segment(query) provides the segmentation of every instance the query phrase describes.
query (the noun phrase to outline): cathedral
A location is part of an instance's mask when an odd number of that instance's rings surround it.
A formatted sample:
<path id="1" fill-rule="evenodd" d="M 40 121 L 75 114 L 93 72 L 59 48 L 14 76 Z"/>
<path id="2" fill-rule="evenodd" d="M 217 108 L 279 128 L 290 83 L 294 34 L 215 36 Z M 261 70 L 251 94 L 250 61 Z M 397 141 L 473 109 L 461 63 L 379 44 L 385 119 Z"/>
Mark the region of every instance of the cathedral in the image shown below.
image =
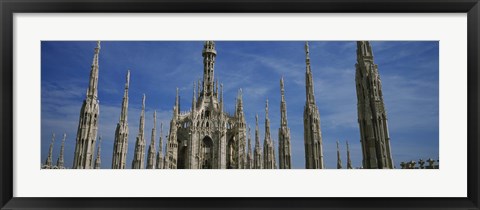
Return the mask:
<path id="1" fill-rule="evenodd" d="M 206 41 L 202 52 L 203 60 L 203 81 L 198 84 L 193 83 L 192 107 L 190 112 L 180 112 L 178 90 L 173 109 L 173 115 L 170 123 L 170 127 L 165 154 L 165 161 L 164 168 L 171 169 L 241 169 L 246 167 L 246 153 L 247 127 L 244 114 L 242 96 L 242 90 L 240 89 L 237 96 L 234 115 L 230 115 L 224 111 L 223 90 L 223 84 L 218 89 L 219 83 L 214 78 L 214 69 L 216 56 L 215 43 L 212 41 Z"/>
<path id="2" fill-rule="evenodd" d="M 146 95 L 143 95 L 138 132 L 135 139 L 133 159 L 131 165 L 127 164 L 128 136 L 129 138 L 128 114 L 130 71 L 126 72 L 124 92 L 119 120 L 115 130 L 111 169 L 125 169 L 129 166 L 134 169 L 292 169 L 292 152 L 290 134 L 287 118 L 287 109 L 285 95 L 284 78 L 280 78 L 280 126 L 278 130 L 278 149 L 275 145 L 271 135 L 268 98 L 265 102 L 265 130 L 263 148 L 260 142 L 258 114 L 255 118 L 255 139 L 253 151 L 250 127 L 246 124 L 243 100 L 242 89 L 238 90 L 234 111 L 232 115 L 224 110 L 223 84 L 215 80 L 215 64 L 217 53 L 214 41 L 205 41 L 203 47 L 202 53 L 203 61 L 203 80 L 193 83 L 191 109 L 186 112 L 180 110 L 180 96 L 177 88 L 169 129 L 164 143 L 163 134 L 163 124 L 161 124 L 157 150 L 156 144 L 157 122 L 156 110 L 153 115 L 153 126 L 148 150 L 145 135 L 145 109 Z M 373 54 L 369 41 L 357 41 L 356 79 L 358 116 L 363 158 L 363 168 L 393 168 L 386 113 L 377 65 L 373 63 Z M 99 169 L 101 164 L 101 137 L 97 138 L 100 107 L 98 96 L 98 85 L 100 42 L 97 42 L 91 67 L 89 85 L 80 112 L 75 143 L 74 159 L 72 169 Z M 313 75 L 310 62 L 310 51 L 308 42 L 305 42 L 305 103 L 303 117 L 304 133 L 305 169 L 324 169 L 323 145 L 319 110 L 315 99 Z M 60 156 L 55 167 L 52 162 L 52 153 L 55 135 L 53 134 L 48 157 L 42 168 L 64 168 L 63 153 L 66 134 L 64 134 Z M 339 147 L 337 141 L 337 168 L 342 168 Z M 351 169 L 350 151 L 347 143 L 347 168 Z M 97 153 L 94 160 L 95 145 Z M 275 155 L 278 151 L 278 163 Z"/>

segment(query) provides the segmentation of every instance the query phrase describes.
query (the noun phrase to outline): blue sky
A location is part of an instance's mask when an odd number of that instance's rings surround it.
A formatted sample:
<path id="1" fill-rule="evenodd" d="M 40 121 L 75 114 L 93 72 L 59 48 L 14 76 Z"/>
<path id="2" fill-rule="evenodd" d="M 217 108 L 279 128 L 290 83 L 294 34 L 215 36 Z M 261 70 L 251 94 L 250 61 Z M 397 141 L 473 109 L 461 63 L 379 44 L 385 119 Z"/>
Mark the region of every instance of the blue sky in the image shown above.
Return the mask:
<path id="1" fill-rule="evenodd" d="M 180 88 L 181 110 L 189 110 L 191 105 L 193 82 L 202 79 L 203 59 L 201 54 L 203 41 L 103 41 L 101 45 L 99 65 L 99 92 L 100 108 L 99 133 L 102 137 L 102 168 L 111 168 L 112 152 L 115 128 L 119 118 L 126 71 L 131 70 L 128 117 L 129 125 L 129 143 L 126 168 L 130 168 L 137 134 L 143 93 L 146 93 L 146 118 L 145 135 L 148 147 L 153 123 L 153 112 L 157 109 L 157 145 L 161 121 L 164 125 L 164 137 L 167 133 L 172 113 L 176 87 Z M 293 168 L 304 168 L 303 109 L 305 102 L 305 62 L 304 41 L 216 41 L 217 57 L 215 67 L 215 78 L 224 84 L 225 111 L 233 112 L 235 99 L 238 89 L 243 88 L 244 109 L 247 122 L 252 129 L 252 147 L 254 143 L 255 113 L 259 115 L 260 136 L 262 144 L 264 136 L 265 101 L 268 97 L 272 137 L 278 147 L 278 131 L 280 119 L 280 94 L 279 79 L 284 76 L 288 121 L 291 131 Z M 389 125 L 393 158 L 396 168 L 403 161 L 433 158 L 439 159 L 439 45 L 438 41 L 376 41 L 371 42 L 376 63 L 382 80 L 384 98 Z M 72 167 L 76 133 L 80 110 L 88 84 L 90 68 L 96 43 L 92 41 L 43 41 L 41 47 L 41 162 L 46 160 L 52 132 L 57 133 L 52 157 L 55 164 L 60 151 L 60 144 L 64 131 L 67 135 L 65 146 L 65 167 Z M 343 165 L 346 166 L 346 140 L 349 144 L 353 167 L 360 167 L 362 159 L 357 119 L 355 82 L 356 43 L 352 41 L 309 41 L 311 64 L 315 86 L 315 97 L 320 113 L 325 163 L 327 168 L 336 168 L 336 141 L 340 140 Z"/>

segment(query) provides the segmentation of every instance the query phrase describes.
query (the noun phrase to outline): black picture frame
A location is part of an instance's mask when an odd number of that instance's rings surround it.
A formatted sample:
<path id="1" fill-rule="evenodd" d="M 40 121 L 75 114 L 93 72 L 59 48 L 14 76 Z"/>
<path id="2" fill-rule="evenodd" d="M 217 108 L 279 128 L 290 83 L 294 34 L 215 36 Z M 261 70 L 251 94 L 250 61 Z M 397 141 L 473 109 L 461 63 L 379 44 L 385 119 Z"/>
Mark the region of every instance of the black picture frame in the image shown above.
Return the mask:
<path id="1" fill-rule="evenodd" d="M 75 0 L 71 1 L 63 0 L 0 0 L 1 22 L 0 30 L 1 42 L 1 54 L 0 117 L 1 121 L 0 134 L 1 138 L 0 151 L 1 158 L 0 171 L 0 203 L 1 209 L 65 209 L 69 208 L 88 209 L 211 209 L 271 209 L 275 208 L 290 209 L 333 209 L 370 209 L 374 208 L 411 209 L 479 209 L 479 146 L 478 142 L 480 130 L 478 126 L 479 112 L 479 50 L 479 21 L 480 5 L 478 0 L 410 0 L 406 1 L 396 0 L 339 0 L 335 1 L 327 0 L 258 0 L 254 1 L 240 0 L 227 1 L 215 0 L 109 0 L 87 1 Z M 13 101 L 13 29 L 13 14 L 18 13 L 121 13 L 119 12 L 152 13 L 200 13 L 205 12 L 220 13 L 245 13 L 250 12 L 281 13 L 285 12 L 306 13 L 457 13 L 467 13 L 468 53 L 468 161 L 468 185 L 466 198 L 278 198 L 40 198 L 21 198 L 13 197 L 13 121 L 13 112 L 15 108 Z"/>

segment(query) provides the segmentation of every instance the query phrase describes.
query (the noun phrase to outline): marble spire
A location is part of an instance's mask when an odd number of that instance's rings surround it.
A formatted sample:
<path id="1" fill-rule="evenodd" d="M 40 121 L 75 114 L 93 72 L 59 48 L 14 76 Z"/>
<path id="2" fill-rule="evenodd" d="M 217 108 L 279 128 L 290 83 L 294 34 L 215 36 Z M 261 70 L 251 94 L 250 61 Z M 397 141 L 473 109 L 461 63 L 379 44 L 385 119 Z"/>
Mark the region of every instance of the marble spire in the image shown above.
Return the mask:
<path id="1" fill-rule="evenodd" d="M 142 107 L 139 126 L 139 131 L 138 135 L 136 139 L 134 158 L 132 162 L 132 169 L 144 169 L 145 167 L 145 147 L 146 147 L 144 135 L 145 113 L 145 94 L 143 94 L 142 101 Z"/>
<path id="2" fill-rule="evenodd" d="M 155 109 L 153 116 L 154 120 L 153 121 L 153 126 L 151 134 L 151 140 L 148 151 L 147 165 L 147 169 L 155 169 L 156 163 L 155 165 L 156 159 L 156 151 L 155 144 L 156 126 L 156 121 L 157 117 L 156 115 L 156 111 Z"/>
<path id="3" fill-rule="evenodd" d="M 285 96 L 284 83 L 283 76 L 280 81 L 281 98 L 280 109 L 281 113 L 280 126 L 278 134 L 279 152 L 279 163 L 280 169 L 291 169 L 291 151 L 290 134 L 290 130 L 288 126 L 287 119 L 287 112 Z"/>
<path id="4" fill-rule="evenodd" d="M 254 169 L 262 169 L 262 164 L 263 162 L 262 157 L 262 153 L 259 136 L 258 116 L 258 114 L 257 113 L 255 117 L 256 122 L 255 133 L 255 140 L 254 159 Z"/>
<path id="5" fill-rule="evenodd" d="M 49 153 L 45 163 L 46 168 L 52 168 L 52 157 L 53 149 L 55 138 L 55 133 L 52 133 L 52 137 L 51 142 L 49 148 Z"/>
<path id="6" fill-rule="evenodd" d="M 164 163 L 163 144 L 163 122 L 161 122 L 160 127 L 159 147 L 160 148 L 158 148 L 156 164 L 156 169 L 162 169 L 164 168 L 163 163 Z"/>
<path id="7" fill-rule="evenodd" d="M 97 94 L 98 92 L 99 59 L 100 45 L 100 41 L 98 41 L 94 53 L 93 61 L 90 72 L 89 85 L 80 113 L 78 126 L 76 140 L 73 165 L 73 169 L 89 169 L 93 168 L 93 158 L 98 129 L 99 109 L 99 102 Z"/>
<path id="8" fill-rule="evenodd" d="M 270 130 L 270 121 L 268 115 L 268 99 L 266 100 L 265 111 L 265 129 L 264 150 L 263 159 L 264 157 L 263 169 L 274 169 L 275 167 L 275 160 L 273 144 L 271 137 Z"/>
<path id="9" fill-rule="evenodd" d="M 306 71 L 305 75 L 306 85 L 306 102 L 304 108 L 304 139 L 305 149 L 306 169 L 324 169 L 323 150 L 323 146 L 321 130 L 320 125 L 320 115 L 315 101 L 314 86 L 313 77 L 310 64 L 310 54 L 308 42 L 305 43 L 306 63 Z"/>
<path id="10" fill-rule="evenodd" d="M 130 70 L 127 70 L 126 79 L 123 98 L 121 111 L 120 118 L 115 131 L 115 135 L 113 152 L 112 161 L 112 169 L 126 169 L 126 157 L 128 149 L 128 137 L 129 133 L 128 120 L 128 94 L 130 78 Z"/>
<path id="11" fill-rule="evenodd" d="M 383 98 L 382 88 L 382 84 L 378 70 L 378 65 L 374 63 L 374 59 L 371 44 L 367 41 L 357 41 L 357 53 L 356 74 L 357 106 L 358 120 L 360 131 L 360 141 L 362 146 L 363 164 L 363 168 L 370 169 L 394 169 L 391 150 L 388 125 L 387 114 Z"/>
<path id="12" fill-rule="evenodd" d="M 66 133 L 64 133 L 61 145 L 61 148 L 59 158 L 57 160 L 57 168 L 59 169 L 63 169 L 65 168 L 64 163 L 64 146 L 66 138 Z"/>

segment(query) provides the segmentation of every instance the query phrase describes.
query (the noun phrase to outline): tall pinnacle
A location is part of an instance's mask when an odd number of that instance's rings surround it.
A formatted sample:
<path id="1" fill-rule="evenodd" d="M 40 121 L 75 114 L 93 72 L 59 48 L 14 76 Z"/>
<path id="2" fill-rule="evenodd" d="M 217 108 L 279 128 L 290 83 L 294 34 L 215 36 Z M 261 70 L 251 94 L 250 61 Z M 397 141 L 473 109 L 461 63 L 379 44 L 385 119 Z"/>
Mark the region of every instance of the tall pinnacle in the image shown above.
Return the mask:
<path id="1" fill-rule="evenodd" d="M 255 131 L 255 141 L 254 158 L 254 164 L 253 168 L 256 169 L 262 169 L 262 162 L 263 162 L 261 154 L 262 154 L 260 146 L 259 133 L 258 118 L 258 114 L 256 114 L 255 118 L 256 122 Z"/>
<path id="2" fill-rule="evenodd" d="M 342 164 L 340 154 L 339 144 L 338 139 L 336 143 L 337 149 L 337 169 L 341 169 L 342 168 Z"/>
<path id="3" fill-rule="evenodd" d="M 266 100 L 265 113 L 265 130 L 264 151 L 264 157 L 263 155 L 264 161 L 263 168 L 266 169 L 271 169 L 275 168 L 275 161 L 273 143 L 271 138 L 270 129 L 270 123 L 268 115 L 268 99 Z"/>
<path id="4" fill-rule="evenodd" d="M 265 112 L 265 141 L 269 141 L 271 140 L 270 137 L 270 123 L 268 115 L 268 99 L 266 99 Z"/>
<path id="5" fill-rule="evenodd" d="M 284 83 L 283 76 L 280 81 L 281 91 L 281 108 L 280 106 L 281 114 L 281 127 L 287 127 L 287 114 L 285 96 Z"/>
<path id="6" fill-rule="evenodd" d="M 155 109 L 153 116 L 154 117 L 153 126 L 151 134 L 151 140 L 148 151 L 147 168 L 148 169 L 154 169 L 155 167 L 155 160 L 156 151 L 155 144 L 156 126 L 156 111 Z"/>
<path id="7" fill-rule="evenodd" d="M 243 96 L 242 89 L 240 88 L 237 95 L 236 113 L 243 116 Z"/>
<path id="8" fill-rule="evenodd" d="M 61 148 L 59 158 L 57 160 L 57 168 L 60 169 L 64 169 L 64 145 L 66 138 L 66 133 L 64 133 L 61 145 Z"/>
<path id="9" fill-rule="evenodd" d="M 45 164 L 48 168 L 52 168 L 52 159 L 53 147 L 55 139 L 55 133 L 52 133 L 52 138 L 49 149 L 49 153 Z"/>
<path id="10" fill-rule="evenodd" d="M 145 116 L 145 94 L 143 94 L 142 101 L 142 107 L 140 120 L 139 133 L 142 133 L 142 136 L 144 132 Z"/>
<path id="11" fill-rule="evenodd" d="M 164 163 L 163 154 L 163 122 L 161 122 L 160 130 L 159 145 L 159 146 L 157 154 L 156 167 L 158 169 L 162 169 L 164 168 L 163 163 Z"/>
<path id="12" fill-rule="evenodd" d="M 100 41 L 97 41 L 97 45 L 95 49 L 94 56 L 91 68 L 89 86 L 87 92 L 87 98 L 90 98 L 97 99 L 98 87 L 98 79 L 99 67 L 98 62 L 99 58 L 100 46 Z"/>
<path id="13" fill-rule="evenodd" d="M 351 169 L 353 168 L 352 165 L 350 157 L 350 153 L 348 141 L 346 142 L 347 148 L 347 169 Z"/>
<path id="14" fill-rule="evenodd" d="M 101 167 L 101 146 L 102 138 L 100 135 L 97 148 L 97 156 L 95 160 L 95 164 L 94 168 L 96 169 L 100 169 Z"/>
<path id="15" fill-rule="evenodd" d="M 177 113 L 174 113 L 174 116 L 178 116 L 176 115 L 180 113 L 180 103 L 179 99 L 180 101 L 179 94 L 179 89 L 177 86 L 176 91 L 175 104 L 174 111 Z"/>
<path id="16" fill-rule="evenodd" d="M 290 134 L 290 130 L 287 125 L 287 117 L 286 102 L 284 93 L 285 93 L 284 87 L 284 83 L 283 76 L 280 81 L 281 97 L 281 103 L 280 107 L 281 113 L 280 126 L 278 135 L 279 143 L 278 147 L 279 151 L 279 165 L 280 169 L 291 169 L 291 159 Z"/>
<path id="17" fill-rule="evenodd" d="M 251 137 L 251 129 L 249 125 L 248 130 L 248 139 L 247 156 L 247 169 L 252 169 L 253 167 L 253 156 L 252 152 Z"/>
<path id="18" fill-rule="evenodd" d="M 356 75 L 355 80 L 356 84 L 358 121 L 360 130 L 360 141 L 362 146 L 363 164 L 363 168 L 374 169 L 393 169 L 394 167 L 390 143 L 387 114 L 383 98 L 382 84 L 378 69 L 378 65 L 374 63 L 372 48 L 369 41 L 357 41 L 357 52 Z"/>
<path id="19" fill-rule="evenodd" d="M 143 94 L 142 101 L 142 107 L 139 126 L 139 131 L 138 135 L 136 139 L 135 151 L 134 158 L 132 164 L 132 168 L 135 169 L 143 169 L 145 166 L 145 160 L 144 162 L 145 156 L 145 143 L 144 132 L 145 116 L 144 118 L 145 112 L 145 94 Z"/>
<path id="20" fill-rule="evenodd" d="M 125 169 L 126 165 L 126 157 L 128 149 L 128 137 L 129 133 L 128 120 L 128 105 L 129 99 L 128 94 L 130 78 L 130 70 L 127 70 L 126 76 L 126 80 L 125 85 L 121 111 L 120 118 L 115 131 L 115 135 L 113 152 L 112 161 L 112 169 Z"/>
<path id="21" fill-rule="evenodd" d="M 130 70 L 127 70 L 126 79 L 125 87 L 124 92 L 124 94 L 122 102 L 122 107 L 120 119 L 121 122 L 127 122 L 128 120 L 128 93 L 130 78 Z"/>
<path id="22" fill-rule="evenodd" d="M 255 118 L 256 122 L 255 133 L 255 147 L 260 146 L 259 133 L 258 118 L 258 114 L 256 114 Z"/>
<path id="23" fill-rule="evenodd" d="M 203 89 L 202 94 L 204 97 L 213 95 L 214 89 L 214 66 L 216 54 L 215 45 L 216 44 L 212 41 L 206 41 L 204 44 L 204 48 L 202 52 L 204 68 L 203 83 Z"/>
<path id="24" fill-rule="evenodd" d="M 77 130 L 75 149 L 72 169 L 89 169 L 93 168 L 94 158 L 94 151 L 97 138 L 99 114 L 99 101 L 97 96 L 99 68 L 98 62 L 99 62 L 100 41 L 98 41 L 95 50 L 93 61 L 91 68 L 89 80 L 89 85 L 87 89 L 85 101 L 84 99 L 80 112 Z"/>
<path id="25" fill-rule="evenodd" d="M 268 98 L 265 103 L 265 122 L 270 121 L 270 119 L 268 119 Z M 266 126 L 267 126 L 266 122 L 265 125 Z"/>
<path id="26" fill-rule="evenodd" d="M 314 91 L 314 85 L 312 73 L 310 65 L 309 47 L 308 42 L 305 43 L 306 63 L 306 71 L 305 75 L 306 91 L 306 101 L 304 109 L 304 134 L 305 156 L 306 160 L 305 163 L 307 169 L 320 169 L 324 168 L 322 140 L 320 125 L 320 115 L 318 109 L 315 102 Z"/>

